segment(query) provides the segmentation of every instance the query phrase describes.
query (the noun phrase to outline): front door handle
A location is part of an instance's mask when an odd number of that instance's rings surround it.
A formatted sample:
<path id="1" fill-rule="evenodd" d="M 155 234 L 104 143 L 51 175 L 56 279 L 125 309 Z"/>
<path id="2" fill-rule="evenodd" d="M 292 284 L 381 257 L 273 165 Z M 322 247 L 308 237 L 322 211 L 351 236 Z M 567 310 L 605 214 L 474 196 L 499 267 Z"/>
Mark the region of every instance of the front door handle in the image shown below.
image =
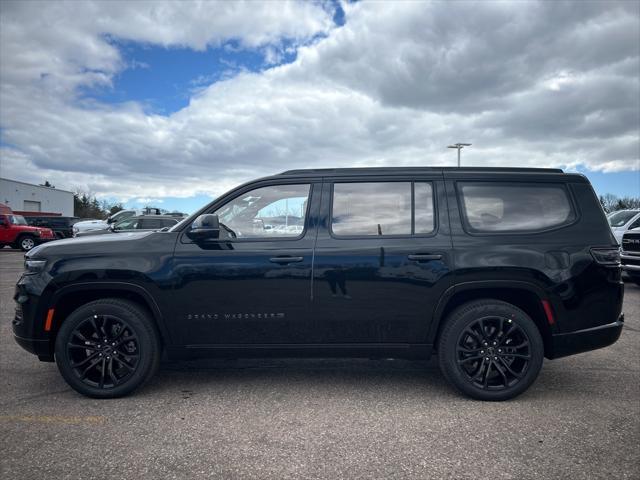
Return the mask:
<path id="1" fill-rule="evenodd" d="M 273 257 L 269 259 L 271 263 L 284 264 L 295 263 L 303 261 L 303 257 L 301 256 L 283 256 L 281 257 Z"/>
<path id="2" fill-rule="evenodd" d="M 417 262 L 425 261 L 438 260 L 442 259 L 442 255 L 440 254 L 410 254 L 406 257 L 412 261 L 419 261 Z"/>

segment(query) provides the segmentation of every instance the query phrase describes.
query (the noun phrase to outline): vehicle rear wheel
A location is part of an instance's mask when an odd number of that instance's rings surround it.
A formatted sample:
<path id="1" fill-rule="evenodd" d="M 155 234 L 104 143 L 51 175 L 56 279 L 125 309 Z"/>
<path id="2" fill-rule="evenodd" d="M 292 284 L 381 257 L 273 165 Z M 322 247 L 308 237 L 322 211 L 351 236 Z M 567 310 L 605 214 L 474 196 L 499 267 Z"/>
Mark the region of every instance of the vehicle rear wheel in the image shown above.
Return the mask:
<path id="1" fill-rule="evenodd" d="M 97 398 L 113 398 L 127 395 L 144 384 L 157 370 L 160 360 L 161 348 L 158 334 L 148 314 L 135 303 L 118 299 L 104 299 L 91 302 L 77 309 L 64 321 L 56 338 L 55 357 L 60 372 L 69 385 L 77 391 L 87 396 Z"/>
<path id="2" fill-rule="evenodd" d="M 461 392 L 475 399 L 499 401 L 513 398 L 525 391 L 535 380 L 542 366 L 544 355 L 544 346 L 539 330 L 533 321 L 525 312 L 511 304 L 499 300 L 488 299 L 470 302 L 459 307 L 448 316 L 438 343 L 439 364 L 444 377 Z"/>
<path id="3" fill-rule="evenodd" d="M 35 239 L 30 235 L 24 235 L 19 239 L 18 244 L 19 248 L 23 251 L 28 251 L 32 249 L 36 246 Z"/>

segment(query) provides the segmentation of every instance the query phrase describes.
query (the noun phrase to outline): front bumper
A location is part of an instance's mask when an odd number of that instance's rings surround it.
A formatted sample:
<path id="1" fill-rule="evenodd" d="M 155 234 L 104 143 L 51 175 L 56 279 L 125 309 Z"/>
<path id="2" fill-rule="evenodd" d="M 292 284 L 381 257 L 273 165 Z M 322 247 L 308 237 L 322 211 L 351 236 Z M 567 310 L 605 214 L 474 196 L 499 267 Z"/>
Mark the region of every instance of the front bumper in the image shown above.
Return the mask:
<path id="1" fill-rule="evenodd" d="M 37 245 L 48 242 L 53 241 L 58 239 L 54 237 L 51 238 L 49 237 L 44 238 L 42 237 L 35 237 L 34 240 Z"/>
<path id="2" fill-rule="evenodd" d="M 43 331 L 46 313 L 45 306 L 47 302 L 39 302 L 41 293 L 46 285 L 46 281 L 40 274 L 28 275 L 23 274 L 17 282 L 13 298 L 15 303 L 15 309 L 12 327 L 15 342 L 30 353 L 37 355 L 41 360 L 52 361 L 54 352 L 54 346 L 48 332 Z"/>
<path id="3" fill-rule="evenodd" d="M 54 361 L 54 354 L 50 340 L 34 339 L 21 337 L 14 334 L 14 339 L 18 345 L 28 352 L 37 355 L 40 360 L 45 361 Z"/>
<path id="4" fill-rule="evenodd" d="M 622 269 L 628 273 L 640 275 L 640 253 L 636 253 L 632 254 L 625 251 L 621 252 L 621 263 Z"/>
<path id="5" fill-rule="evenodd" d="M 548 358 L 553 359 L 606 347 L 616 342 L 620 338 L 624 323 L 624 314 L 622 314 L 617 321 L 612 323 L 582 330 L 566 333 L 552 335 L 551 344 L 551 351 L 546 353 Z"/>

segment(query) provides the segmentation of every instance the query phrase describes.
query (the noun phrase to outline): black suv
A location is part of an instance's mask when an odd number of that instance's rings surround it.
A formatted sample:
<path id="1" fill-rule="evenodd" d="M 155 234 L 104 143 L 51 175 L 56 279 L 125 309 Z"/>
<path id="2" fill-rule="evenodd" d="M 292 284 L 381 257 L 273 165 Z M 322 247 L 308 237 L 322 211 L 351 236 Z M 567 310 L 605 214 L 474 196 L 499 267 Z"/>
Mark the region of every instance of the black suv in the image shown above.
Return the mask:
<path id="1" fill-rule="evenodd" d="M 58 239 L 69 238 L 73 238 L 73 225 L 80 220 L 78 217 L 50 216 L 26 216 L 25 218 L 28 224 L 32 226 L 50 228 Z"/>
<path id="2" fill-rule="evenodd" d="M 93 397 L 117 397 L 135 390 L 155 373 L 163 351 L 170 359 L 200 356 L 327 356 L 427 358 L 436 351 L 443 374 L 460 392 L 483 400 L 504 400 L 522 393 L 535 381 L 545 357 L 556 358 L 610 345 L 619 338 L 623 324 L 623 294 L 619 250 L 594 191 L 584 176 L 551 169 L 449 168 L 370 168 L 291 171 L 245 184 L 224 195 L 167 231 L 85 237 L 39 246 L 26 255 L 25 270 L 16 287 L 17 310 L 13 326 L 16 342 L 45 361 L 55 360 L 62 375 L 75 390 Z"/>

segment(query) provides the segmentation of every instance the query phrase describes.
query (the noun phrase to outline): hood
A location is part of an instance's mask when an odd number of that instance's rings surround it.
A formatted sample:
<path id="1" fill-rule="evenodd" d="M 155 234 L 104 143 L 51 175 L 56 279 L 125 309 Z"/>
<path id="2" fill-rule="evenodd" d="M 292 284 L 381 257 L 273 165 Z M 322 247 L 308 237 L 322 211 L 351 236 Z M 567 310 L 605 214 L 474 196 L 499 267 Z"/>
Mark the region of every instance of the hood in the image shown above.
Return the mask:
<path id="1" fill-rule="evenodd" d="M 106 252 L 114 252 L 126 250 L 129 244 L 139 241 L 156 233 L 152 231 L 145 231 L 143 232 L 126 232 L 110 235 L 93 235 L 64 239 L 40 245 L 27 252 L 26 257 L 29 258 L 41 257 L 49 255 L 59 255 L 72 254 L 70 255 L 96 254 Z"/>
<path id="2" fill-rule="evenodd" d="M 115 233 L 114 231 L 109 228 L 105 228 L 101 229 L 92 229 L 78 232 L 75 236 L 75 238 L 79 238 L 88 236 L 97 235 L 111 234 Z"/>
<path id="3" fill-rule="evenodd" d="M 74 226 L 80 226 L 99 225 L 108 225 L 106 221 L 102 220 L 84 220 L 82 221 L 76 222 L 75 221 Z"/>

